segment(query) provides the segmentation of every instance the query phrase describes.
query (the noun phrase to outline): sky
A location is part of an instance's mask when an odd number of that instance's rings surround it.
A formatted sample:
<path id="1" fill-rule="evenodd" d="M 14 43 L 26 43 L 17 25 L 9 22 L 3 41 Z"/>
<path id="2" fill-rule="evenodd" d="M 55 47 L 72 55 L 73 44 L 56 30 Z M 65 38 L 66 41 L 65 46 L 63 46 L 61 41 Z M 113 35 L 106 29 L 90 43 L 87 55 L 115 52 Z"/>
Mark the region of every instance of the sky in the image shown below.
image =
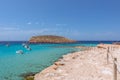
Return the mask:
<path id="1" fill-rule="evenodd" d="M 0 41 L 16 41 L 29 40 L 31 36 L 46 35 L 55 35 L 62 36 L 73 39 L 78 40 L 120 40 L 120 0 L 0 0 Z"/>

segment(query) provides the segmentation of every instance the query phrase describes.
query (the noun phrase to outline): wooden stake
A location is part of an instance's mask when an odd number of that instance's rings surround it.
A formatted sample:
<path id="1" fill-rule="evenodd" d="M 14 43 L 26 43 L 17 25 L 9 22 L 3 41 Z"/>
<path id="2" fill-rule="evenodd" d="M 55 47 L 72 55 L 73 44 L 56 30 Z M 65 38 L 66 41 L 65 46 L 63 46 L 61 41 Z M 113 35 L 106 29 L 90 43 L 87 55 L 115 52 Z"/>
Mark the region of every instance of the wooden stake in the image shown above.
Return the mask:
<path id="1" fill-rule="evenodd" d="M 109 62 L 109 46 L 107 49 L 107 65 Z"/>
<path id="2" fill-rule="evenodd" d="M 117 65 L 114 63 L 117 62 L 117 58 L 114 58 L 114 62 L 113 60 L 114 66 L 113 64 L 114 71 L 113 80 L 117 80 Z"/>
<path id="3" fill-rule="evenodd" d="M 107 52 L 107 64 L 109 64 L 109 54 Z"/>

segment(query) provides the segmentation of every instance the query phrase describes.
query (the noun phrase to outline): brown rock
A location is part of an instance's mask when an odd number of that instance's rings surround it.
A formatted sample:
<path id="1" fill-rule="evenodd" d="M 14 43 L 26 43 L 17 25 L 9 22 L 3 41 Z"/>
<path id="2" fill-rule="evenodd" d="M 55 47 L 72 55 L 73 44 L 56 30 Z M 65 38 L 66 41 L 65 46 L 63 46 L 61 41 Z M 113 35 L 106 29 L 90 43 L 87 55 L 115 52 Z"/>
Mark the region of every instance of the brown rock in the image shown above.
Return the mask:
<path id="1" fill-rule="evenodd" d="M 111 44 L 120 45 L 120 42 L 115 42 Z"/>
<path id="2" fill-rule="evenodd" d="M 66 65 L 62 62 L 55 62 L 54 64 L 57 66 L 61 66 Z"/>
<path id="3" fill-rule="evenodd" d="M 34 36 L 28 41 L 31 43 L 69 43 L 76 42 L 76 41 L 68 39 L 64 37 L 58 36 L 49 35 L 45 35 L 43 36 Z"/>

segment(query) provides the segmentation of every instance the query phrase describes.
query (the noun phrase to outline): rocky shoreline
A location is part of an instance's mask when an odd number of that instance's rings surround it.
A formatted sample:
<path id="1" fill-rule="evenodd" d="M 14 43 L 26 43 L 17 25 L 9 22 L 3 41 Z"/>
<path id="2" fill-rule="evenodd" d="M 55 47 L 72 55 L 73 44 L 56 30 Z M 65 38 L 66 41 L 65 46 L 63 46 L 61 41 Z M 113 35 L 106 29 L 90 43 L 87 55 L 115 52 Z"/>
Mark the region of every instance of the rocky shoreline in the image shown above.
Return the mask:
<path id="1" fill-rule="evenodd" d="M 34 80 L 112 80 L 113 78 L 113 64 L 112 59 L 113 58 L 109 57 L 110 64 L 107 64 L 106 58 L 107 48 L 104 47 L 111 47 L 111 46 L 115 49 L 110 51 L 112 52 L 111 53 L 115 56 L 116 56 L 116 54 L 113 53 L 118 53 L 120 50 L 120 48 L 116 45 L 117 46 L 111 45 L 99 45 L 96 47 L 90 47 L 89 49 L 73 53 L 65 55 L 64 55 L 62 59 L 60 59 L 51 66 L 45 69 L 39 73 L 38 73 L 34 76 Z M 117 54 L 118 59 L 119 57 L 120 59 L 120 54 Z M 118 75 L 118 79 L 120 79 L 120 75 Z M 120 61 L 119 59 L 118 61 Z"/>

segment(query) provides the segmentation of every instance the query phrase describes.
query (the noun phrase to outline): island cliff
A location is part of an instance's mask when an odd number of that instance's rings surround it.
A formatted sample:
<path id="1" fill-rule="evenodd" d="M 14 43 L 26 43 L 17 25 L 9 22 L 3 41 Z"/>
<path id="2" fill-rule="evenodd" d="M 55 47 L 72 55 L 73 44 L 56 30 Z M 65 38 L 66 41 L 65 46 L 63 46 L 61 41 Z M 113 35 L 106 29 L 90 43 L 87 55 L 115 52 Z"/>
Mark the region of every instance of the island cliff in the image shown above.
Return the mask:
<path id="1" fill-rule="evenodd" d="M 45 35 L 41 36 L 34 36 L 28 41 L 31 43 L 69 43 L 76 42 L 76 41 L 63 37 L 59 36 L 49 35 Z"/>

